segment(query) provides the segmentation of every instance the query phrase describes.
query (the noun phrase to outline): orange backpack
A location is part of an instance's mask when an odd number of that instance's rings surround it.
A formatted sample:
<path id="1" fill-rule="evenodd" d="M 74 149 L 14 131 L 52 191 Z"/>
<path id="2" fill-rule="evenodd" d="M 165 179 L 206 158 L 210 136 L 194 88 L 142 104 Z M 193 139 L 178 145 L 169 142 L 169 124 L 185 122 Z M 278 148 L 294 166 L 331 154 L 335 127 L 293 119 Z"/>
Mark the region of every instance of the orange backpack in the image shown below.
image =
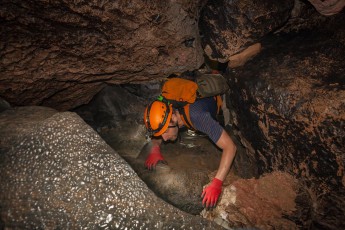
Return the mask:
<path id="1" fill-rule="evenodd" d="M 209 81 L 205 77 L 206 81 L 201 78 L 197 79 L 196 78 L 196 82 L 188 80 L 181 78 L 171 78 L 166 81 L 163 85 L 161 95 L 157 98 L 159 100 L 172 105 L 174 108 L 179 110 L 182 119 L 185 124 L 188 128 L 193 128 L 189 115 L 189 105 L 193 103 L 200 98 L 209 97 L 213 96 L 217 103 L 217 114 L 220 110 L 222 105 L 222 100 L 220 94 L 224 93 L 228 88 L 228 87 L 224 90 L 224 85 L 221 90 L 220 88 L 214 89 L 216 84 L 206 85 Z M 226 80 L 222 77 L 222 82 L 217 84 L 222 85 L 225 81 L 227 87 Z M 208 74 L 211 76 L 207 76 L 210 80 L 212 74 Z M 200 91 L 203 92 L 204 96 L 200 94 Z M 217 76 L 217 81 L 219 81 Z M 214 78 L 212 81 L 214 82 Z"/>
<path id="2" fill-rule="evenodd" d="M 162 88 L 161 96 L 166 99 L 173 105 L 173 107 L 177 108 L 185 106 L 186 104 L 190 104 L 194 103 L 197 97 L 197 92 L 198 86 L 195 82 L 188 80 L 180 78 L 171 78 L 165 82 Z"/>

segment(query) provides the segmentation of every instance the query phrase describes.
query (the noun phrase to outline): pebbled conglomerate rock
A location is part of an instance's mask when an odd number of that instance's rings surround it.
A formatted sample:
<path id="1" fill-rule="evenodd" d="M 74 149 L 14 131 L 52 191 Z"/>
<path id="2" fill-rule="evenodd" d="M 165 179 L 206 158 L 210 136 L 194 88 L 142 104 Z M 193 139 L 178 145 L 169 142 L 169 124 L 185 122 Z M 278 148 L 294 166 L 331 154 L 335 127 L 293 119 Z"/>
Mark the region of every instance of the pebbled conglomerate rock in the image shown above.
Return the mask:
<path id="1" fill-rule="evenodd" d="M 8 136 L 8 142 L 12 142 L 12 148 L 0 154 L 0 186 L 2 190 L 0 197 L 0 222 L 4 228 L 35 229 L 69 229 L 82 228 L 95 229 L 99 228 L 112 229 L 218 229 L 217 225 L 204 219 L 183 212 L 164 202 L 155 195 L 120 156 L 109 146 L 104 142 L 96 132 L 83 122 L 81 118 L 74 113 L 56 113 L 42 119 L 31 119 L 25 111 L 31 114 L 33 110 L 24 108 L 16 108 L 20 117 L 28 117 L 26 128 L 21 130 L 21 124 L 13 125 L 11 133 L 7 133 L 3 125 L 0 131 L 0 137 Z M 19 117 L 9 109 L 0 114 L 1 124 L 11 124 Z M 35 114 L 35 118 L 50 110 L 40 109 Z"/>
<path id="2" fill-rule="evenodd" d="M 31 129 L 33 125 L 34 125 L 39 121 L 43 120 L 50 117 L 58 112 L 54 109 L 45 107 L 30 106 L 25 107 L 15 107 L 8 109 L 2 113 L 0 113 L 0 128 L 1 132 L 0 139 L 0 153 L 9 151 L 13 146 L 15 139 L 23 135 Z"/>
<path id="3" fill-rule="evenodd" d="M 235 110 L 233 126 L 238 128 L 238 134 L 242 139 L 242 143 L 248 147 L 248 158 L 257 163 L 260 174 L 274 170 L 282 170 L 293 174 L 307 186 L 313 204 L 310 219 L 310 225 L 318 228 L 341 229 L 345 227 L 344 217 L 345 183 L 344 165 L 345 159 L 345 85 L 344 76 L 345 64 L 344 59 L 345 47 L 343 22 L 345 14 L 339 14 L 319 26 L 306 31 L 301 31 L 297 33 L 281 34 L 266 39 L 263 43 L 263 52 L 242 68 L 234 69 L 229 72 L 231 89 L 229 106 Z"/>

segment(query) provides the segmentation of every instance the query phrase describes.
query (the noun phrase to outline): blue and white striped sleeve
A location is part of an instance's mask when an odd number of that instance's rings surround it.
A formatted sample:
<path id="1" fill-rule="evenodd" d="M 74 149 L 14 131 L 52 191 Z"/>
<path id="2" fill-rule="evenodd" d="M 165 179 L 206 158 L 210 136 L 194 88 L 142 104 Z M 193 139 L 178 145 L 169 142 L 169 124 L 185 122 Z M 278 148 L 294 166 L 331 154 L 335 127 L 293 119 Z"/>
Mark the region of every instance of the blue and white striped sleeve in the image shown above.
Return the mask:
<path id="1" fill-rule="evenodd" d="M 191 122 L 192 122 L 195 129 L 204 133 L 216 144 L 220 137 L 223 131 L 223 127 L 211 116 L 209 112 L 199 112 L 201 113 L 194 114 L 190 114 L 191 118 Z"/>

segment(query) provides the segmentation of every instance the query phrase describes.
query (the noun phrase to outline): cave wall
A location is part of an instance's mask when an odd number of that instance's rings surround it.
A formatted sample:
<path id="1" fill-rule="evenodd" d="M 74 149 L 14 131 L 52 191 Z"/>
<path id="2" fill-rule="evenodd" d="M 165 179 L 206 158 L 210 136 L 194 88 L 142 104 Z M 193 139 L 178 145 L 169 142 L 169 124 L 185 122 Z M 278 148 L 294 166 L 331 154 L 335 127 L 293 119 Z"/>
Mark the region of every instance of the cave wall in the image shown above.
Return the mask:
<path id="1" fill-rule="evenodd" d="M 258 168 L 260 174 L 278 170 L 289 172 L 301 181 L 309 192 L 311 201 L 314 205 L 310 217 L 315 228 L 340 229 L 345 228 L 345 223 L 341 217 L 345 215 L 345 175 L 344 170 L 345 154 L 345 84 L 344 77 L 345 29 L 342 23 L 345 18 L 345 13 L 330 18 L 325 18 L 321 24 L 307 30 L 285 33 L 281 33 L 268 37 L 262 42 L 264 49 L 259 55 L 242 67 L 230 70 L 229 75 L 231 88 L 229 98 L 229 105 L 233 110 L 233 127 L 238 129 L 238 135 L 247 148 L 249 157 Z"/>
<path id="2" fill-rule="evenodd" d="M 198 28 L 199 12 L 206 1 L 140 1 L 136 0 L 128 1 L 53 1 L 41 0 L 21 1 L 17 0 L 13 1 L 4 0 L 0 2 L 1 39 L 0 48 L 1 56 L 0 95 L 12 105 L 41 105 L 53 107 L 60 110 L 67 110 L 86 103 L 107 83 L 115 84 L 147 81 L 166 77 L 173 73 L 199 68 L 203 61 L 203 55 L 200 43 Z"/>
<path id="3" fill-rule="evenodd" d="M 290 17 L 294 4 L 294 0 L 284 1 L 285 2 L 271 0 L 258 2 L 250 0 L 236 1 L 216 0 L 218 1 L 210 1 L 204 8 L 201 14 L 200 27 L 203 35 L 202 42 L 205 53 L 212 60 L 216 60 L 220 62 L 227 62 L 231 56 L 243 50 L 250 45 L 254 44 L 265 35 L 284 25 Z"/>

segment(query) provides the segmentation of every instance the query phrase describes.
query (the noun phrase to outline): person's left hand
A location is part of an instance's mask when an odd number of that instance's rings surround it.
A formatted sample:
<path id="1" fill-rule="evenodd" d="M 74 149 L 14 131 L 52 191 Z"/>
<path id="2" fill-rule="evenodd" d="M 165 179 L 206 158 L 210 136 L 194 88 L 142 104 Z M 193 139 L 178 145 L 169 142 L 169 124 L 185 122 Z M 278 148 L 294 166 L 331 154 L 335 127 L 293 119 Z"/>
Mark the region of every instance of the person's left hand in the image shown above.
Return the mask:
<path id="1" fill-rule="evenodd" d="M 216 178 L 214 178 L 209 186 L 206 187 L 203 191 L 201 196 L 203 197 L 203 201 L 202 202 L 203 206 L 207 208 L 215 206 L 221 193 L 222 189 L 222 181 Z"/>

